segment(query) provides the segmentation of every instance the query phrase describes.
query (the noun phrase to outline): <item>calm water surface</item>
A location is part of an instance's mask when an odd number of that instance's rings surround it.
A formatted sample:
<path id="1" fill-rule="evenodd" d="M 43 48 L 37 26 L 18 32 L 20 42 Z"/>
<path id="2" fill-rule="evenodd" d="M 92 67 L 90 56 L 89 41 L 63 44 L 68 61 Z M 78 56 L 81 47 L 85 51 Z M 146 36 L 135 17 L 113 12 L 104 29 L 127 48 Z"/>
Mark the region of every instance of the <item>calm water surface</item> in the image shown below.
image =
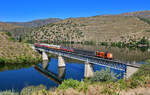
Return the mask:
<path id="1" fill-rule="evenodd" d="M 40 63 L 36 65 L 28 64 L 21 64 L 4 65 L 0 64 L 0 91 L 6 90 L 10 90 L 21 91 L 21 89 L 25 87 L 34 85 L 35 86 L 42 84 L 46 86 L 48 89 L 52 87 L 57 87 L 59 84 L 58 80 L 54 78 L 54 77 L 50 75 L 46 75 L 46 74 L 40 71 L 35 68 L 37 66 L 42 66 L 42 63 Z M 66 61 L 66 67 L 64 68 L 58 68 L 58 62 L 57 58 L 52 57 L 48 63 L 48 67 L 47 67 L 46 71 L 51 73 L 55 76 L 61 79 L 67 79 L 71 78 L 77 80 L 83 80 L 84 76 L 84 64 L 81 62 L 68 60 L 64 60 Z M 142 51 L 138 49 L 131 50 L 126 48 L 124 49 L 113 48 L 105 47 L 97 47 L 87 46 L 81 47 L 80 45 L 80 48 L 91 50 L 109 51 L 113 53 L 115 58 L 118 60 L 119 60 L 132 63 L 143 63 L 143 60 L 150 59 L 150 52 L 148 51 Z M 97 65 L 93 65 L 93 67 L 94 71 L 103 69 L 104 67 Z M 120 74 L 122 75 L 118 78 L 122 78 L 123 76 L 123 72 L 111 69 L 113 71 L 116 73 Z"/>

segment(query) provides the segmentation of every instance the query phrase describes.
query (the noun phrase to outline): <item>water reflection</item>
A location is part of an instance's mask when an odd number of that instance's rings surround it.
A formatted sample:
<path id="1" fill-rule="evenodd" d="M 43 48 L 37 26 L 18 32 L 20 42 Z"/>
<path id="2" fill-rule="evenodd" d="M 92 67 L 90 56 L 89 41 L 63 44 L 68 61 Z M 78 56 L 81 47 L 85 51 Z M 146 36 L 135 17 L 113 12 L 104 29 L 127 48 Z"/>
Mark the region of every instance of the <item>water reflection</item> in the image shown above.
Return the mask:
<path id="1" fill-rule="evenodd" d="M 45 76 L 54 82 L 58 84 L 62 84 L 61 83 L 63 79 L 59 78 L 55 73 L 49 71 L 49 70 L 42 68 L 38 66 L 33 67 L 36 69 L 34 70 L 36 70 L 41 73 L 41 74 Z"/>
<path id="2" fill-rule="evenodd" d="M 45 76 L 54 82 L 58 84 L 59 84 L 64 80 L 65 76 L 65 69 L 66 71 L 65 67 L 58 67 L 58 74 L 53 73 L 53 72 L 48 69 L 48 65 L 49 66 L 51 65 L 47 63 L 49 62 L 45 60 L 42 62 L 42 66 L 38 65 L 34 66 L 35 70 L 36 70 L 41 73 L 41 74 Z"/>
<path id="3" fill-rule="evenodd" d="M 77 48 L 86 50 L 95 51 L 105 51 L 105 52 L 107 51 L 112 53 L 114 57 L 115 60 L 118 60 L 129 63 L 133 63 L 137 62 L 135 63 L 148 59 L 150 59 L 150 49 L 146 48 L 125 48 L 111 47 L 101 46 L 97 45 L 99 46 L 85 45 L 75 44 L 70 47 Z"/>
<path id="4" fill-rule="evenodd" d="M 65 67 L 59 67 L 58 70 L 58 77 L 62 79 L 66 78 L 65 77 L 66 71 L 65 73 L 66 69 Z"/>
<path id="5" fill-rule="evenodd" d="M 8 71 L 13 70 L 18 70 L 24 68 L 29 68 L 33 66 L 33 64 L 27 64 L 21 63 L 23 64 L 0 64 L 0 72 L 2 72 L 8 70 Z M 34 65 L 36 65 L 35 63 Z"/>
<path id="6" fill-rule="evenodd" d="M 42 67 L 43 69 L 47 69 L 48 67 L 48 63 L 49 61 L 48 60 L 44 60 L 42 63 Z"/>
<path id="7" fill-rule="evenodd" d="M 58 68 L 58 59 L 56 58 L 51 58 L 51 61 L 49 62 L 45 61 L 44 60 L 42 64 L 34 64 L 36 65 L 30 64 L 10 64 L 8 65 L 4 64 L 0 64 L 0 90 L 12 90 L 12 89 L 16 91 L 20 91 L 25 87 L 33 85 L 36 86 L 41 84 L 45 85 L 48 89 L 52 87 L 56 87 L 65 79 L 69 79 L 71 78 L 75 80 L 79 80 L 79 81 L 84 79 L 84 64 L 74 60 L 65 60 L 66 62 L 66 67 L 64 68 Z M 100 70 L 106 67 L 95 65 L 93 67 L 94 71 Z M 123 72 L 118 71 L 114 71 L 119 74 Z"/>

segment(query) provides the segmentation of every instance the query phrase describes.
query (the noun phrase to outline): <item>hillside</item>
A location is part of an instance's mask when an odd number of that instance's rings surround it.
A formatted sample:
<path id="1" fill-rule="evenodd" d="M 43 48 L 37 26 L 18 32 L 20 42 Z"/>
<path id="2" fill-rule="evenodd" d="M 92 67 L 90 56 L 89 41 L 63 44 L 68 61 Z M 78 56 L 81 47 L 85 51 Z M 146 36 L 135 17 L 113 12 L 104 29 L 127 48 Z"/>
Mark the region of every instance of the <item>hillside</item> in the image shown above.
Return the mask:
<path id="1" fill-rule="evenodd" d="M 0 22 L 0 32 L 5 32 L 9 33 L 9 35 L 16 39 L 18 39 L 18 40 L 22 38 L 22 36 L 23 38 L 25 34 L 32 31 L 32 28 L 27 28 L 23 26 L 18 26 L 13 24 L 3 23 L 5 22 Z"/>
<path id="2" fill-rule="evenodd" d="M 0 32 L 0 64 L 5 63 L 35 63 L 39 61 L 40 60 L 40 56 L 32 50 L 30 46 L 26 44 L 15 42 L 11 40 L 11 38 L 4 33 L 2 32 Z"/>
<path id="3" fill-rule="evenodd" d="M 12 36 L 13 37 L 17 40 L 21 41 L 21 40 L 25 38 L 23 37 L 27 35 L 26 34 L 31 32 L 33 27 L 42 26 L 49 23 L 53 23 L 56 22 L 61 21 L 61 19 L 55 18 L 51 18 L 47 19 L 35 20 L 28 22 L 7 22 L 3 23 L 5 22 L 0 22 L 0 31 L 6 32 L 10 32 Z"/>
<path id="4" fill-rule="evenodd" d="M 12 24 L 8 24 L 6 23 L 0 22 L 0 31 L 7 31 L 17 28 L 21 28 L 21 26 L 17 26 Z"/>
<path id="5" fill-rule="evenodd" d="M 149 19 L 150 19 L 150 11 L 138 11 L 136 12 L 132 12 L 120 14 L 122 16 L 138 16 L 143 17 Z"/>
<path id="6" fill-rule="evenodd" d="M 57 18 L 49 18 L 47 19 L 43 19 L 35 20 L 27 22 L 7 22 L 5 23 L 12 24 L 19 26 L 30 27 L 34 27 L 43 26 L 43 25 L 56 22 L 61 21 L 61 19 Z"/>
<path id="7" fill-rule="evenodd" d="M 83 31 L 85 27 L 83 27 L 85 26 L 77 22 L 73 22 L 72 20 L 65 20 L 57 23 L 56 23 L 45 25 L 44 26 L 35 28 L 28 36 L 29 36 L 28 40 L 32 40 L 34 42 L 56 42 L 54 43 L 59 42 L 74 41 L 78 41 L 82 40 L 84 35 L 82 29 Z"/>
<path id="8" fill-rule="evenodd" d="M 44 26 L 35 28 L 29 35 L 29 38 L 26 39 L 31 40 L 35 42 L 39 41 L 44 42 L 48 41 L 49 42 L 56 42 L 60 41 L 63 42 L 67 41 L 82 42 L 86 41 L 99 42 L 117 42 L 122 41 L 127 42 L 131 39 L 135 39 L 138 40 L 142 38 L 144 36 L 148 38 L 149 40 L 150 30 L 150 25 L 139 18 L 138 17 L 130 16 L 111 15 L 106 15 L 108 16 L 99 16 L 80 18 L 72 18 L 66 19 L 62 21 L 51 24 L 45 25 Z"/>

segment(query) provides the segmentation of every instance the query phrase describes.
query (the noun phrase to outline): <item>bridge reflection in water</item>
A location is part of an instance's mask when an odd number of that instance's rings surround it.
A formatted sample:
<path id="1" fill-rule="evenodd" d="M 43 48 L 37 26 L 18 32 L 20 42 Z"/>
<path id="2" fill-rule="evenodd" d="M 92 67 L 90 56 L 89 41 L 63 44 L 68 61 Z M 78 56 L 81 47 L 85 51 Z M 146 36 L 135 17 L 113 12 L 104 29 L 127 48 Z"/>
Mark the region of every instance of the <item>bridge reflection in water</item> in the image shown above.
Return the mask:
<path id="1" fill-rule="evenodd" d="M 56 74 L 49 70 L 48 67 L 49 65 L 47 60 L 45 60 L 42 62 L 42 66 L 38 65 L 34 66 L 35 70 L 36 70 L 41 73 L 41 74 L 45 76 L 51 80 L 58 84 L 61 84 L 65 77 L 66 72 L 66 68 L 64 67 L 58 67 L 58 74 Z"/>

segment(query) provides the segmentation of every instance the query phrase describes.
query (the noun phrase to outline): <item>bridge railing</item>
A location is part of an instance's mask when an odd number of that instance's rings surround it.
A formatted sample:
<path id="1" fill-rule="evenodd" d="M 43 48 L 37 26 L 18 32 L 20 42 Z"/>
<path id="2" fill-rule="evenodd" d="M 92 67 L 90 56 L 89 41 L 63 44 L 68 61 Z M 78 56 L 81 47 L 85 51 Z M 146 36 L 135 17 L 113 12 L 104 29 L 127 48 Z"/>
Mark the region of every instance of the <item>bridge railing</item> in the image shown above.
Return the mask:
<path id="1" fill-rule="evenodd" d="M 69 52 L 65 51 L 52 49 L 48 48 L 40 47 L 35 47 L 35 49 L 46 52 L 55 54 L 70 58 L 76 59 L 82 61 L 90 63 L 99 65 L 104 66 L 115 69 L 120 70 L 126 72 L 126 70 L 127 64 L 116 61 L 111 60 L 107 59 L 100 58 L 92 56 L 86 55 L 81 54 L 73 52 Z"/>

